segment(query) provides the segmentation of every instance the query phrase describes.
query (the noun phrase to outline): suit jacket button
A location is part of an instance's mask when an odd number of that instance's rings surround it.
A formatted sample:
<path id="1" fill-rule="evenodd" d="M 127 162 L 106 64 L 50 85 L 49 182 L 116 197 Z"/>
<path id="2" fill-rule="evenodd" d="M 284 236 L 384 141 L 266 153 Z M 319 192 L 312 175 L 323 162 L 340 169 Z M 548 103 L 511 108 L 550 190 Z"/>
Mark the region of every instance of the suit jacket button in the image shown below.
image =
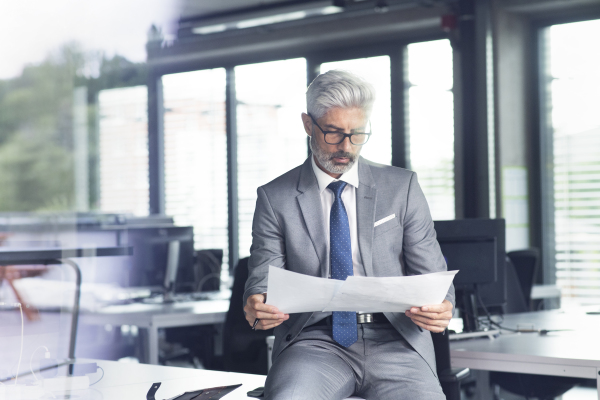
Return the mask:
<path id="1" fill-rule="evenodd" d="M 292 335 L 290 334 L 289 333 L 286 337 L 286 341 L 288 341 L 288 342 L 292 339 Z"/>

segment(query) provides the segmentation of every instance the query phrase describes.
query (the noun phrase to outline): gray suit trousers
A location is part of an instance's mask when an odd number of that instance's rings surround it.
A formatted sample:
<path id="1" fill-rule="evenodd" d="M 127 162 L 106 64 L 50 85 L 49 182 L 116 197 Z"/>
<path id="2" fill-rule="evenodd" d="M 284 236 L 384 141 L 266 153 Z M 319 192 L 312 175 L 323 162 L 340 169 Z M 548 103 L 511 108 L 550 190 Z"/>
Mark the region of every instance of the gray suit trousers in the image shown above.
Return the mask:
<path id="1" fill-rule="evenodd" d="M 445 398 L 438 380 L 427 363 L 402 337 L 391 324 L 358 324 L 358 341 L 346 349 L 332 340 L 331 328 L 324 326 L 308 327 L 301 331 L 295 341 L 276 358 L 267 378 L 265 386 L 265 400 L 341 400 L 354 394 L 369 400 L 444 400 Z"/>

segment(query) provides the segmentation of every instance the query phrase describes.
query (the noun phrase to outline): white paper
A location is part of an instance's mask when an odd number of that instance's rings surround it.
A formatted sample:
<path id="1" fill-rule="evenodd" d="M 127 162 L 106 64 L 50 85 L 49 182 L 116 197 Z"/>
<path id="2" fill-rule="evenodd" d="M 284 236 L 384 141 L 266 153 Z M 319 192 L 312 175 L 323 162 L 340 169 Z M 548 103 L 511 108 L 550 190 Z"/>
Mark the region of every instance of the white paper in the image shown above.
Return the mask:
<path id="1" fill-rule="evenodd" d="M 449 271 L 420 275 L 396 277 L 363 277 L 351 276 L 344 281 L 314 277 L 285 270 L 281 268 L 270 266 L 269 268 L 267 304 L 274 305 L 283 313 L 324 311 L 403 312 L 411 308 L 442 303 L 457 271 Z"/>
<path id="2" fill-rule="evenodd" d="M 343 285 L 344 281 L 329 279 L 325 279 L 297 273 L 273 266 L 269 266 L 267 297 L 267 304 L 276 306 L 283 313 L 295 313 L 319 311 L 328 304 L 340 287 Z"/>

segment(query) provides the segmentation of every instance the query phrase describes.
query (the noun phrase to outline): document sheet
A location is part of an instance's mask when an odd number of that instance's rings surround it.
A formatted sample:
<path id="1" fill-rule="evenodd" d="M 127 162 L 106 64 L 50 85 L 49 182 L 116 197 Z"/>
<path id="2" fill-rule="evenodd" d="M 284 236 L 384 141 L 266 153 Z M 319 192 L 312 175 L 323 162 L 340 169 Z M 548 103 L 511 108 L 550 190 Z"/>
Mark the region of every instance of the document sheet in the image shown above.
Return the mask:
<path id="1" fill-rule="evenodd" d="M 403 312 L 411 308 L 442 303 L 455 275 L 459 271 L 447 271 L 421 275 L 394 277 L 371 277 L 351 276 L 345 281 L 315 277 L 297 273 L 269 265 L 267 304 L 275 306 L 283 313 L 293 313 L 323 311 L 398 312 Z"/>

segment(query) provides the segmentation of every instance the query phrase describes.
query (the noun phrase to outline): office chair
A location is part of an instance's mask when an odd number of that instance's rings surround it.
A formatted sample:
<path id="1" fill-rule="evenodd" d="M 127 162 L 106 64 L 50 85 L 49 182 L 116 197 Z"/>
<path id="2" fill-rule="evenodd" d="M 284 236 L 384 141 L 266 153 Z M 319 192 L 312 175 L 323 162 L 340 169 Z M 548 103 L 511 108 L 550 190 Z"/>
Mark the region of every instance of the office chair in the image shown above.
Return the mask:
<path id="1" fill-rule="evenodd" d="M 536 248 L 526 250 L 508 253 L 506 269 L 507 301 L 504 310 L 506 314 L 526 312 L 530 310 L 529 306 L 534 274 L 539 263 L 539 252 Z M 583 383 L 584 379 L 539 375 L 502 372 L 490 372 L 490 384 L 497 385 L 507 391 L 521 396 L 537 398 L 541 400 L 551 400 L 565 393 L 577 384 Z M 519 267 L 512 261 L 517 260 Z"/>
<path id="2" fill-rule="evenodd" d="M 470 368 L 452 368 L 451 364 L 449 340 L 449 335 L 447 330 L 441 333 L 431 333 L 433 342 L 436 359 L 436 366 L 439 380 L 443 391 L 446 396 L 447 400 L 461 400 L 461 389 L 460 391 L 461 382 L 470 376 Z"/>
<path id="3" fill-rule="evenodd" d="M 222 260 L 223 256 L 223 249 L 204 249 L 195 252 L 195 264 L 194 269 L 195 287 L 195 291 L 215 291 L 220 289 Z"/>
<path id="4" fill-rule="evenodd" d="M 222 369 L 226 371 L 267 375 L 267 345 L 265 341 L 267 336 L 273 335 L 273 330 L 252 330 L 245 318 L 243 311 L 243 295 L 246 281 L 248 277 L 248 258 L 239 259 L 238 264 L 234 271 L 234 280 L 229 308 L 223 330 L 223 362 Z"/>
<path id="5" fill-rule="evenodd" d="M 166 339 L 169 344 L 164 347 L 169 351 L 161 351 L 159 358 L 161 364 L 178 360 L 184 360 L 196 366 L 198 360 L 202 360 L 202 366 L 206 368 L 214 368 L 214 339 L 218 332 L 213 325 L 202 325 L 200 326 L 170 328 L 166 329 Z M 216 291 L 220 290 L 223 249 L 203 249 L 194 251 L 194 263 L 191 268 L 182 270 L 178 275 L 177 284 L 178 290 L 197 292 Z"/>
<path id="6" fill-rule="evenodd" d="M 535 277 L 539 268 L 540 260 L 540 251 L 536 248 L 530 248 L 528 249 L 508 252 L 507 256 L 514 266 L 526 305 L 530 308 L 531 300 L 531 293 Z"/>

